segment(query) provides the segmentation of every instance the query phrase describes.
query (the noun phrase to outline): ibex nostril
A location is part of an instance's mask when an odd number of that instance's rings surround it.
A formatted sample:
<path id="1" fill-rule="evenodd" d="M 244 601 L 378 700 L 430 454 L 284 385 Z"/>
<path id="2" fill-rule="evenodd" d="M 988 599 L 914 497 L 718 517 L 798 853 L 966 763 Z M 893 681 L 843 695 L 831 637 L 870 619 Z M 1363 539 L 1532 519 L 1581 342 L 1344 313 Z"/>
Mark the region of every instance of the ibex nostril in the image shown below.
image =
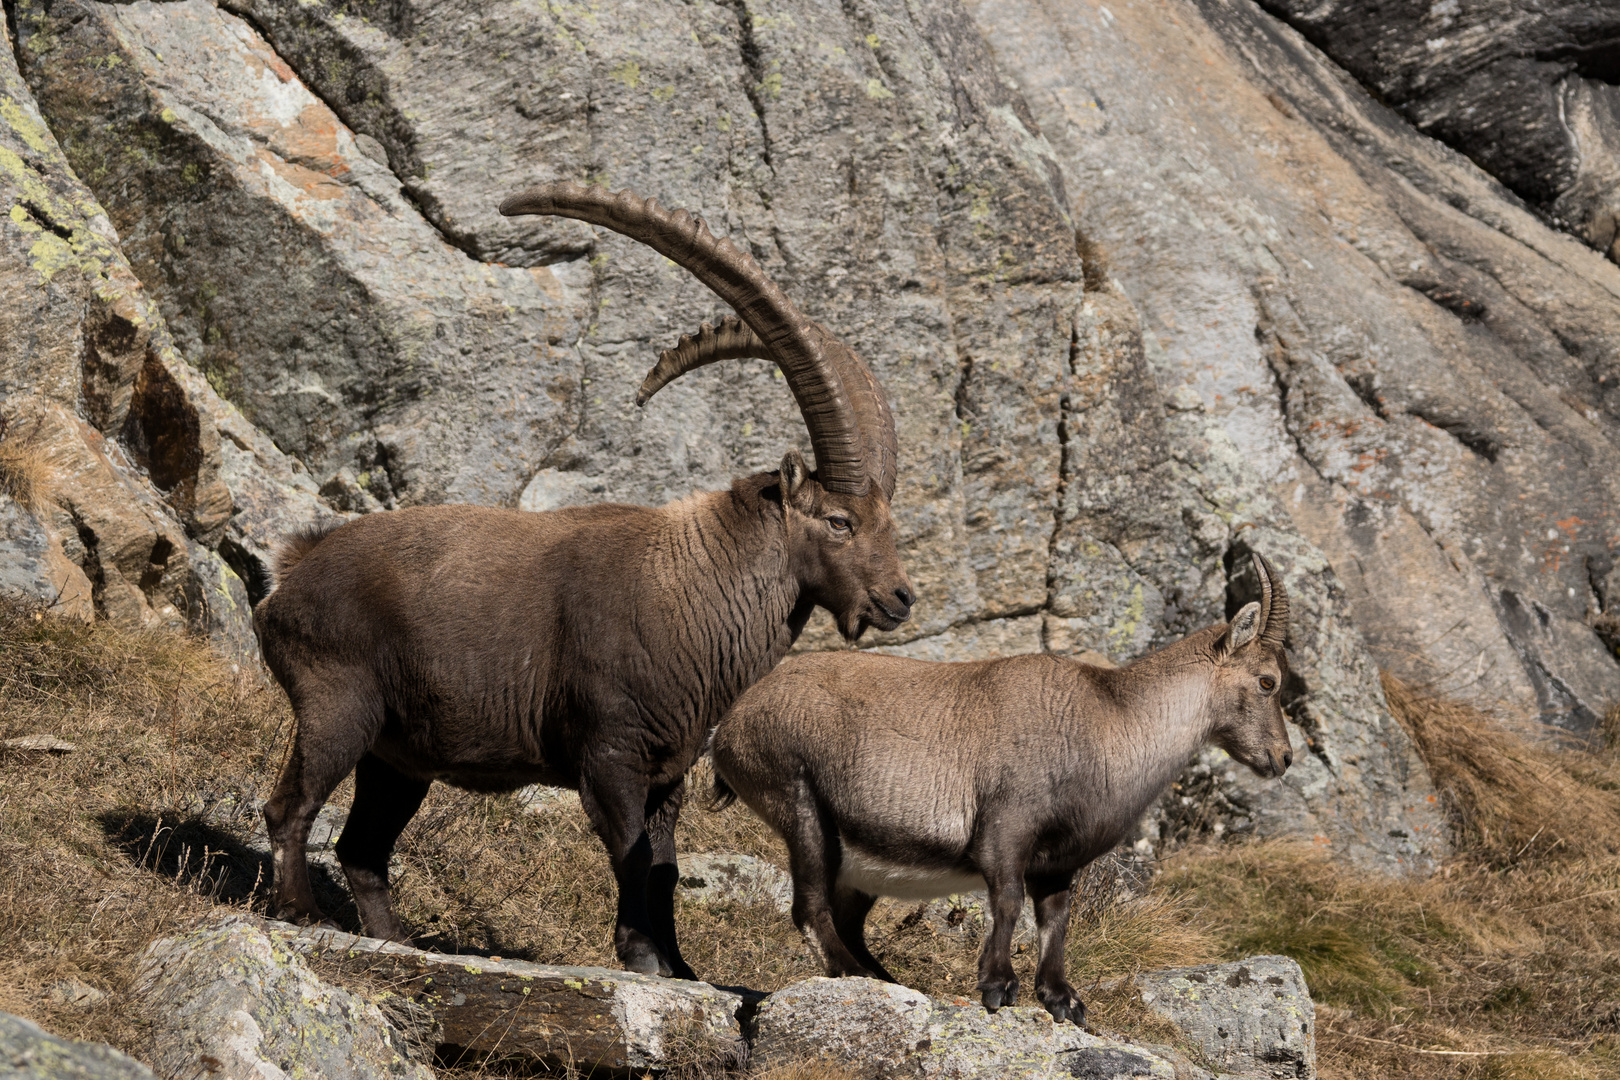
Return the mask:
<path id="1" fill-rule="evenodd" d="M 903 586 L 895 589 L 895 596 L 907 609 L 914 605 L 915 601 L 915 593 L 908 587 Z"/>
<path id="2" fill-rule="evenodd" d="M 1283 765 L 1285 769 L 1292 765 L 1293 755 L 1291 750 L 1284 753 L 1283 758 Z"/>

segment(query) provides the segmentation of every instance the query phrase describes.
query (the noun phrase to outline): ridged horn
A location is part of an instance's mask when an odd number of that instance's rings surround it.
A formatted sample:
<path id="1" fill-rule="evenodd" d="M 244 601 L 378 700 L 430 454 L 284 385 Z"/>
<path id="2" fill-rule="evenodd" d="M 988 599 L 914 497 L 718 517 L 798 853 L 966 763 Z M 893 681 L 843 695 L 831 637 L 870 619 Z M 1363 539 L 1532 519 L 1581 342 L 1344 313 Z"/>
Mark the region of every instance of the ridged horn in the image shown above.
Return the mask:
<path id="1" fill-rule="evenodd" d="M 782 371 L 800 409 L 811 439 L 819 482 L 829 490 L 856 495 L 865 495 L 871 482 L 863 456 L 862 422 L 851 399 L 864 387 L 847 387 L 842 364 L 828 354 L 829 335 L 799 312 L 751 256 L 737 248 L 729 239 L 716 239 L 702 221 L 684 210 L 668 210 L 627 190 L 615 193 L 571 181 L 536 187 L 504 200 L 499 209 L 504 216 L 539 214 L 570 217 L 617 231 L 654 249 L 686 269 L 738 313 Z"/>
<path id="2" fill-rule="evenodd" d="M 1261 582 L 1260 621 L 1257 637 L 1264 644 L 1279 649 L 1284 646 L 1289 620 L 1289 602 L 1285 586 L 1273 567 L 1265 557 L 1257 553 L 1252 553 L 1254 565 Z"/>
<path id="3" fill-rule="evenodd" d="M 642 406 L 663 387 L 688 372 L 722 360 L 746 358 L 772 359 L 768 349 L 753 331 L 735 315 L 723 317 L 718 328 L 704 321 L 696 335 L 682 335 L 675 346 L 662 352 L 656 365 L 646 376 L 637 393 L 636 404 Z"/>
<path id="4" fill-rule="evenodd" d="M 867 477 L 883 491 L 886 498 L 892 499 L 897 476 L 898 450 L 894 420 L 886 395 L 867 364 L 818 325 L 812 324 L 822 337 L 823 350 L 838 371 L 857 418 Z M 639 407 L 665 386 L 687 372 L 723 360 L 745 358 L 773 359 L 764 343 L 737 316 L 725 316 L 718 327 L 704 322 L 696 335 L 682 335 L 676 346 L 661 353 L 658 362 L 645 378 L 636 396 Z"/>

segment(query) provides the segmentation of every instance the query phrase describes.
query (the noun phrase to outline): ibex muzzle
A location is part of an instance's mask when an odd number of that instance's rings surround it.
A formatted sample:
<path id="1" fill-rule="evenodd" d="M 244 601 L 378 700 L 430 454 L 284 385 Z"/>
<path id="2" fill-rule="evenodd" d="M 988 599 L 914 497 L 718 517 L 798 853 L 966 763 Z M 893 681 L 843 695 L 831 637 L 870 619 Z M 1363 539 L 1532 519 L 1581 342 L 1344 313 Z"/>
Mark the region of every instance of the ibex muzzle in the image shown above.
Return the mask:
<path id="1" fill-rule="evenodd" d="M 1287 595 L 1269 563 L 1255 556 L 1263 594 L 1226 625 L 1210 627 L 1121 669 L 1099 668 L 1045 653 L 950 665 L 863 653 L 810 654 L 790 659 L 743 694 L 717 728 L 713 742 L 717 801 L 737 795 L 787 841 L 794 885 L 793 918 L 830 974 L 892 978 L 866 946 L 863 924 L 878 894 L 918 900 L 987 885 L 992 926 L 981 956 L 978 989 L 990 1009 L 1012 1003 L 1019 987 L 1010 962 L 1011 935 L 1026 893 L 1034 900 L 1040 941 L 1036 996 L 1054 1017 L 1083 1023 L 1084 1008 L 1063 970 L 1070 887 L 1077 871 L 1121 842 L 1202 745 L 1213 741 L 1263 776 L 1279 776 L 1293 759 L 1279 696 L 1286 674 Z"/>
<path id="2" fill-rule="evenodd" d="M 298 722 L 292 752 L 265 810 L 273 847 L 275 913 L 305 922 L 319 919 L 303 849 L 314 814 L 343 776 L 355 771 L 355 800 L 337 850 L 367 934 L 394 940 L 406 935 L 390 904 L 388 854 L 435 779 L 479 791 L 502 791 L 537 782 L 574 787 L 612 862 L 620 896 L 614 946 L 631 970 L 694 977 L 676 942 L 674 829 L 688 772 L 708 732 L 736 696 L 780 661 L 819 604 L 852 639 L 869 626 L 890 629 L 907 617 L 915 597 L 899 558 L 890 508 L 898 465 L 894 425 L 882 388 L 859 357 L 796 309 L 750 257 L 683 211 L 577 184 L 554 184 L 508 199 L 503 214 L 559 214 L 599 224 L 640 240 L 689 270 L 741 314 L 666 351 L 641 388 L 639 402 L 691 368 L 729 357 L 760 356 L 777 362 L 809 428 L 817 471 L 790 449 L 780 469 L 658 508 L 600 504 L 536 514 L 469 506 L 421 507 L 363 517 L 332 532 L 293 538 L 279 563 L 277 587 L 255 610 L 255 624 L 266 661 L 291 698 Z"/>

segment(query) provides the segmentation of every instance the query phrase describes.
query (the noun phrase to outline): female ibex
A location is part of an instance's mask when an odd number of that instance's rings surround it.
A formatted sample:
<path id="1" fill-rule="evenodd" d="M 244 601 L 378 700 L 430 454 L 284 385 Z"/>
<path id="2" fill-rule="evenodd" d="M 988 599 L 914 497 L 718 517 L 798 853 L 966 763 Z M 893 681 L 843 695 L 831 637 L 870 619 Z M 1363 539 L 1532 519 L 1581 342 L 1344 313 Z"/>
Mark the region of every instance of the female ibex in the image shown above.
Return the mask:
<path id="1" fill-rule="evenodd" d="M 583 808 L 608 850 L 619 892 L 615 948 L 626 968 L 694 978 L 676 943 L 672 898 L 677 880 L 673 832 L 689 770 L 708 731 L 738 694 L 782 659 L 817 604 L 830 610 L 844 636 L 856 639 L 868 625 L 890 630 L 907 617 L 915 596 L 898 557 L 890 508 L 897 458 L 893 421 L 883 391 L 861 358 L 797 310 L 752 259 L 688 214 L 620 193 L 567 183 L 533 189 L 502 204 L 503 214 L 555 214 L 583 219 L 638 239 L 689 270 L 742 315 L 666 351 L 641 388 L 639 403 L 689 369 L 726 357 L 760 356 L 778 363 L 808 426 L 818 469 L 812 474 L 796 449 L 785 453 L 780 469 L 657 508 L 607 504 L 534 513 L 469 506 L 422 507 L 365 516 L 327 533 L 293 538 L 279 563 L 277 587 L 254 612 L 264 658 L 289 695 L 298 721 L 290 758 L 264 810 L 273 847 L 274 911 L 286 918 L 320 921 L 303 852 L 312 817 L 343 776 L 355 770 L 354 804 L 336 849 L 367 934 L 392 940 L 406 937 L 391 905 L 386 867 L 394 844 L 435 779 L 478 791 L 502 791 L 537 782 L 578 788 Z"/>
<path id="2" fill-rule="evenodd" d="M 1078 870 L 1119 843 L 1204 743 L 1213 742 L 1262 776 L 1280 776 L 1293 757 L 1277 692 L 1286 674 L 1287 596 L 1268 562 L 1255 556 L 1263 594 L 1226 625 L 1207 628 L 1119 670 L 1097 667 L 1044 653 L 965 663 L 934 663 L 867 653 L 811 654 L 792 658 L 743 694 L 718 726 L 713 742 L 717 805 L 739 797 L 788 843 L 794 892 L 792 917 L 829 973 L 893 979 L 866 947 L 863 926 L 877 896 L 927 899 L 987 886 L 992 925 L 980 958 L 978 990 L 992 1010 L 1015 1000 L 1018 984 L 1010 962 L 1010 942 L 1026 889 L 1034 903 L 1040 947 L 1036 995 L 1054 1018 L 1083 1024 L 1084 1006 L 1065 977 L 1064 956 L 1071 882 Z"/>

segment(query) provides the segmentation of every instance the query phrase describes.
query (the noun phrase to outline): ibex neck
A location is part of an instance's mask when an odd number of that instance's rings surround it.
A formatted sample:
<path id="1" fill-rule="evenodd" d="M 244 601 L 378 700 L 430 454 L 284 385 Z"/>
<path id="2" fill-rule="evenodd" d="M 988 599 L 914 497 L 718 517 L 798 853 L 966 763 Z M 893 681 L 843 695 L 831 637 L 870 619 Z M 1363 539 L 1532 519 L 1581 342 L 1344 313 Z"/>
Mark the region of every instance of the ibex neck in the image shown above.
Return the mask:
<path id="1" fill-rule="evenodd" d="M 1175 779 L 1210 736 L 1212 723 L 1209 702 L 1212 672 L 1206 663 L 1200 662 L 1195 644 L 1182 641 L 1110 675 L 1113 705 L 1107 723 L 1100 725 L 1096 734 L 1107 744 L 1096 748 L 1098 760 L 1108 762 L 1110 775 L 1104 779 L 1133 823 Z"/>
<path id="2" fill-rule="evenodd" d="M 700 494 L 672 506 L 670 526 L 655 556 L 661 563 L 658 579 L 682 586 L 680 635 L 686 649 L 706 664 L 712 678 L 705 688 L 709 706 L 723 711 L 738 694 L 771 669 L 791 647 L 803 625 L 798 582 L 789 571 L 788 549 L 781 522 L 765 507 L 742 496 L 735 490 Z"/>

